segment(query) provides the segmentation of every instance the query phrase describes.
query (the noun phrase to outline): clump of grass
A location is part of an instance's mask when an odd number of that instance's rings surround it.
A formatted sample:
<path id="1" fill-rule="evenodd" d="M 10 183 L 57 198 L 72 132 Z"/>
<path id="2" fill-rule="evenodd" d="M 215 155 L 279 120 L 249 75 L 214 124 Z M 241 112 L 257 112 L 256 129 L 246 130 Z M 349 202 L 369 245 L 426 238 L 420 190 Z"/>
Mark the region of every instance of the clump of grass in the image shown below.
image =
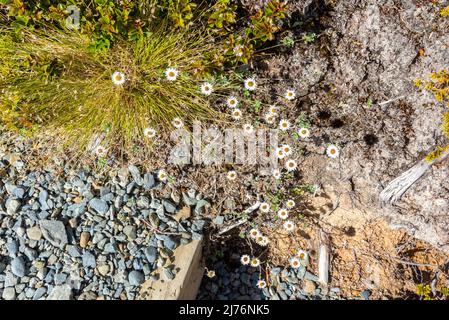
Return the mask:
<path id="1" fill-rule="evenodd" d="M 151 127 L 157 130 L 170 129 L 170 122 L 176 117 L 182 118 L 187 124 L 194 119 L 207 120 L 221 119 L 218 110 L 212 106 L 213 98 L 202 95 L 199 88 L 207 74 L 207 66 L 204 62 L 204 58 L 214 45 L 202 32 L 171 30 L 167 27 L 159 26 L 135 42 L 119 41 L 110 50 L 94 53 L 89 49 L 90 39 L 78 33 L 51 29 L 35 32 L 23 31 L 19 34 L 9 30 L 2 30 L 0 38 L 0 87 L 2 91 L 0 98 L 0 118 L 8 127 L 31 133 L 41 130 L 59 137 L 57 143 L 64 147 L 75 144 L 79 150 L 84 151 L 94 142 L 115 150 L 120 154 L 132 153 L 136 146 L 152 144 L 144 135 L 145 128 Z M 110 77 L 116 71 L 124 73 L 126 80 L 123 85 L 115 85 Z M 165 76 L 165 70 L 170 67 L 180 71 L 176 81 L 168 81 Z M 218 84 L 214 88 L 215 94 L 226 88 Z"/>

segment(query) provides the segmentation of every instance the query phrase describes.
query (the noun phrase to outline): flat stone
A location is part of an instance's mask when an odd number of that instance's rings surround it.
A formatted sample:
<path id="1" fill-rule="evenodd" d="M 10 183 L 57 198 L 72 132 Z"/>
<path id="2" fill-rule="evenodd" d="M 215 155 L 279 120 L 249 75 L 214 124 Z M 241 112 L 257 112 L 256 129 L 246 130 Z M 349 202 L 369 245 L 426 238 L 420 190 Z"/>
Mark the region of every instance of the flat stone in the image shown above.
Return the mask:
<path id="1" fill-rule="evenodd" d="M 89 201 L 89 206 L 98 213 L 103 215 L 107 213 L 109 209 L 109 205 L 103 199 L 95 198 L 94 198 Z"/>
<path id="2" fill-rule="evenodd" d="M 5 204 L 6 210 L 9 215 L 12 215 L 16 213 L 19 209 L 21 205 L 21 203 L 19 200 L 12 198 L 8 198 Z"/>
<path id="3" fill-rule="evenodd" d="M 50 293 L 47 298 L 47 300 L 70 300 L 72 297 L 72 289 L 68 284 L 64 284 L 64 285 L 55 286 Z"/>
<path id="4" fill-rule="evenodd" d="M 130 272 L 128 278 L 130 285 L 134 286 L 138 286 L 142 284 L 145 280 L 144 274 L 141 272 L 134 270 Z"/>
<path id="5" fill-rule="evenodd" d="M 80 247 L 82 248 L 86 248 L 90 239 L 90 233 L 86 232 L 82 232 L 80 236 Z"/>
<path id="6" fill-rule="evenodd" d="M 14 300 L 16 297 L 16 293 L 14 287 L 8 287 L 3 290 L 2 298 L 5 300 Z"/>
<path id="7" fill-rule="evenodd" d="M 21 277 L 25 276 L 26 272 L 26 265 L 24 260 L 23 257 L 15 257 L 11 262 L 11 270 L 13 274 L 19 277 Z"/>
<path id="8" fill-rule="evenodd" d="M 102 265 L 97 268 L 100 275 L 105 276 L 109 273 L 110 268 L 108 264 L 103 264 L 105 265 Z"/>
<path id="9" fill-rule="evenodd" d="M 309 280 L 305 279 L 307 280 L 304 280 L 303 288 L 304 292 L 308 295 L 313 295 L 315 293 L 316 287 L 315 283 L 313 281 Z"/>
<path id="10" fill-rule="evenodd" d="M 43 237 L 53 245 L 56 247 L 63 248 L 68 242 L 66 230 L 64 225 L 61 221 L 55 220 L 41 220 L 40 223 L 40 228 L 42 232 Z"/>
<path id="11" fill-rule="evenodd" d="M 38 241 L 42 238 L 42 234 L 41 230 L 39 226 L 33 226 L 35 227 L 28 228 L 26 232 L 28 237 L 30 240 L 34 240 Z"/>
<path id="12" fill-rule="evenodd" d="M 149 263 L 153 263 L 156 261 L 158 253 L 157 248 L 152 246 L 148 246 L 150 247 L 145 248 L 144 251 L 145 256 L 147 259 Z"/>
<path id="13" fill-rule="evenodd" d="M 144 175 L 143 184 L 144 188 L 147 190 L 148 190 L 152 189 L 155 185 L 155 181 L 154 177 L 151 173 L 147 173 Z"/>
<path id="14" fill-rule="evenodd" d="M 137 237 L 136 228 L 137 227 L 128 225 L 123 228 L 123 233 L 127 236 L 130 241 L 135 240 Z"/>
<path id="15" fill-rule="evenodd" d="M 82 259 L 83 267 L 88 268 L 95 268 L 96 266 L 96 259 L 94 255 L 90 252 L 86 250 L 84 253 L 83 252 Z"/>

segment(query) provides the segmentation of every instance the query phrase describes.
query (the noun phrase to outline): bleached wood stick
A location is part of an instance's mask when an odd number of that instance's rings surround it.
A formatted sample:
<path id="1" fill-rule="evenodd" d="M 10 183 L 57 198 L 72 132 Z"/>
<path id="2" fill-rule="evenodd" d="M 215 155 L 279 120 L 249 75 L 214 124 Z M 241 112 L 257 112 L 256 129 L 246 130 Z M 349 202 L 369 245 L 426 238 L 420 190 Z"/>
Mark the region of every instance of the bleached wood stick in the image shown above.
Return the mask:
<path id="1" fill-rule="evenodd" d="M 218 234 L 221 235 L 243 224 L 247 222 L 248 218 L 246 217 L 238 220 L 236 223 L 226 227 L 219 231 Z M 249 214 L 256 210 L 260 207 L 260 203 L 258 200 L 255 204 L 248 208 L 242 213 L 245 214 Z"/>
<path id="2" fill-rule="evenodd" d="M 330 243 L 328 235 L 324 231 L 320 230 L 319 238 L 320 238 L 319 252 L 318 271 L 318 275 L 319 281 L 322 285 L 327 286 L 329 279 L 330 254 Z"/>
<path id="3" fill-rule="evenodd" d="M 424 159 L 419 162 L 414 166 L 390 182 L 384 190 L 380 194 L 380 199 L 381 203 L 388 203 L 392 204 L 399 200 L 406 191 L 418 180 L 422 177 L 431 166 L 444 160 L 449 157 L 449 150 L 447 150 L 439 157 L 431 161 L 428 161 Z"/>

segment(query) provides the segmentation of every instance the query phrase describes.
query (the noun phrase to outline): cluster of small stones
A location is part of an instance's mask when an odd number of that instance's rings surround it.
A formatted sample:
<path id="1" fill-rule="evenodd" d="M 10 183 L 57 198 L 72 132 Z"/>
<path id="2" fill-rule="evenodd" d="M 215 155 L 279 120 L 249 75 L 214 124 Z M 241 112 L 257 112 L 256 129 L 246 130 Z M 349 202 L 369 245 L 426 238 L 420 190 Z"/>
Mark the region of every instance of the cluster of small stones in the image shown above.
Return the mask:
<path id="1" fill-rule="evenodd" d="M 107 177 L 98 176 L 83 170 L 74 171 L 67 168 L 63 174 L 58 176 L 46 171 L 25 172 L 22 161 L 13 161 L 3 154 L 0 158 L 0 170 L 2 174 L 0 186 L 0 297 L 5 300 L 22 299 L 136 299 L 141 284 L 147 280 L 158 280 L 160 276 L 167 281 L 176 278 L 173 251 L 179 246 L 201 238 L 205 220 L 200 217 L 208 203 L 194 189 L 177 196 L 172 193 L 167 197 L 157 197 L 153 195 L 164 186 L 152 173 L 141 174 L 138 168 L 132 165 Z M 180 211 L 184 211 L 183 218 L 179 218 Z M 164 272 L 154 272 L 160 267 Z"/>
<path id="2" fill-rule="evenodd" d="M 270 269 L 269 274 L 269 284 L 266 288 L 260 289 L 256 287 L 260 276 L 259 268 L 248 267 L 243 265 L 233 270 L 227 266 L 222 260 L 214 264 L 216 276 L 212 278 L 204 279 L 197 299 L 241 300 L 327 300 L 340 299 L 340 288 L 322 288 L 319 284 L 318 277 L 308 271 L 302 266 L 296 269 L 290 268 L 275 267 Z M 265 281 L 265 272 L 262 277 Z"/>

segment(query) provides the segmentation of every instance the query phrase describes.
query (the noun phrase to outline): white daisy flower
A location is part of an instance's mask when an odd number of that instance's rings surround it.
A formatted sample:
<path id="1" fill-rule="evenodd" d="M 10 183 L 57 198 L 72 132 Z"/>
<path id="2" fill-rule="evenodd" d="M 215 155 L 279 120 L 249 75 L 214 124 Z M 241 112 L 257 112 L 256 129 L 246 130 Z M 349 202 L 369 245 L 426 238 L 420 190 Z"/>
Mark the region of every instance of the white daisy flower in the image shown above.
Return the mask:
<path id="1" fill-rule="evenodd" d="M 281 179 L 282 175 L 280 170 L 278 169 L 274 169 L 272 172 L 273 177 L 276 179 Z"/>
<path id="2" fill-rule="evenodd" d="M 244 81 L 245 90 L 246 89 L 250 91 L 254 91 L 256 89 L 257 85 L 256 80 L 253 78 L 249 78 Z"/>
<path id="3" fill-rule="evenodd" d="M 157 175 L 158 180 L 164 182 L 166 182 L 168 178 L 168 175 L 165 170 L 161 169 L 161 171 L 160 169 Z"/>
<path id="4" fill-rule="evenodd" d="M 295 228 L 295 226 L 293 222 L 291 221 L 288 221 L 284 222 L 283 226 L 286 231 L 290 232 L 294 230 Z"/>
<path id="5" fill-rule="evenodd" d="M 292 268 L 299 268 L 301 264 L 299 258 L 295 257 L 294 256 L 291 260 L 290 258 L 290 264 Z"/>
<path id="6" fill-rule="evenodd" d="M 338 158 L 340 153 L 338 148 L 334 145 L 329 145 L 327 148 L 326 152 L 329 157 L 332 158 Z"/>
<path id="7" fill-rule="evenodd" d="M 257 286 L 259 289 L 263 289 L 267 286 L 266 281 L 262 280 L 260 280 L 257 282 Z"/>
<path id="8" fill-rule="evenodd" d="M 310 130 L 306 128 L 300 128 L 298 131 L 298 133 L 299 137 L 304 139 L 309 137 L 310 135 Z"/>
<path id="9" fill-rule="evenodd" d="M 229 106 L 227 107 L 233 108 L 237 107 L 239 102 L 236 97 L 232 96 L 227 99 L 226 104 Z"/>
<path id="10" fill-rule="evenodd" d="M 229 171 L 227 174 L 227 179 L 231 181 L 232 181 L 236 180 L 237 176 L 237 172 L 235 171 Z"/>
<path id="11" fill-rule="evenodd" d="M 285 98 L 288 100 L 292 100 L 296 98 L 296 94 L 295 90 L 291 89 L 287 90 L 285 94 Z"/>
<path id="12" fill-rule="evenodd" d="M 145 128 L 143 134 L 144 132 L 144 136 L 148 138 L 154 138 L 156 135 L 156 130 L 152 129 L 154 128 L 147 127 L 149 128 Z"/>
<path id="13" fill-rule="evenodd" d="M 277 214 L 280 219 L 285 220 L 289 217 L 288 210 L 284 209 L 280 209 Z"/>
<path id="14" fill-rule="evenodd" d="M 98 145 L 95 150 L 96 155 L 100 157 L 103 157 L 107 155 L 107 151 L 108 151 L 107 149 L 100 145 Z"/>
<path id="15" fill-rule="evenodd" d="M 260 266 L 260 260 L 258 258 L 254 257 L 253 257 L 250 262 L 250 264 L 252 267 L 256 267 Z"/>
<path id="16" fill-rule="evenodd" d="M 264 203 L 261 203 L 259 208 L 262 212 L 266 213 L 270 211 L 270 205 L 268 203 L 262 202 Z"/>
<path id="17" fill-rule="evenodd" d="M 166 75 L 167 80 L 171 81 L 175 81 L 177 78 L 179 73 L 177 69 L 173 68 L 167 68 L 165 72 L 165 77 Z"/>
<path id="18" fill-rule="evenodd" d="M 286 202 L 286 204 L 287 208 L 291 209 L 295 207 L 296 204 L 295 204 L 294 200 L 290 199 Z"/>
<path id="19" fill-rule="evenodd" d="M 233 118 L 233 119 L 237 120 L 241 119 L 242 115 L 242 113 L 240 109 L 236 109 L 232 111 L 231 115 Z"/>
<path id="20" fill-rule="evenodd" d="M 278 107 L 277 107 L 273 105 L 269 107 L 268 114 L 270 114 L 274 116 L 276 116 L 278 112 Z"/>
<path id="21" fill-rule="evenodd" d="M 261 235 L 260 231 L 257 229 L 254 228 L 250 230 L 249 233 L 250 238 L 255 239 L 260 235 Z"/>
<path id="22" fill-rule="evenodd" d="M 268 245 L 269 241 L 268 237 L 264 236 L 261 236 L 256 239 L 257 244 L 259 244 L 259 245 L 264 247 Z"/>
<path id="23" fill-rule="evenodd" d="M 289 127 L 291 126 L 289 121 L 284 119 L 279 122 L 279 128 L 281 131 L 285 131 L 291 128 Z"/>
<path id="24" fill-rule="evenodd" d="M 297 168 L 297 164 L 295 160 L 290 159 L 285 162 L 285 167 L 287 171 L 292 172 L 290 171 L 295 171 Z"/>
<path id="25" fill-rule="evenodd" d="M 178 129 L 183 127 L 184 125 L 183 121 L 179 118 L 175 118 L 172 120 L 172 124 L 175 128 L 179 128 Z"/>
<path id="26" fill-rule="evenodd" d="M 285 144 L 282 147 L 282 149 L 284 152 L 286 156 L 290 156 L 293 152 L 292 148 L 289 145 Z"/>
<path id="27" fill-rule="evenodd" d="M 268 113 L 265 116 L 265 122 L 268 124 L 273 124 L 275 121 L 275 115 Z"/>
<path id="28" fill-rule="evenodd" d="M 250 263 L 250 259 L 251 260 L 249 255 L 242 255 L 240 259 L 240 261 L 242 264 L 243 265 L 248 265 Z"/>
<path id="29" fill-rule="evenodd" d="M 207 96 L 211 95 L 213 91 L 213 87 L 211 83 L 206 82 L 201 85 L 201 92 L 202 94 Z"/>
<path id="30" fill-rule="evenodd" d="M 282 159 L 286 157 L 286 155 L 283 149 L 284 148 L 279 147 L 281 148 L 277 148 L 276 151 L 276 156 L 278 159 Z"/>
<path id="31" fill-rule="evenodd" d="M 308 258 L 308 253 L 306 251 L 302 250 L 298 250 L 297 257 L 301 260 L 306 261 Z"/>
<path id="32" fill-rule="evenodd" d="M 251 134 L 254 132 L 254 128 L 253 125 L 249 124 L 245 124 L 243 127 L 244 132 L 247 134 Z"/>
<path id="33" fill-rule="evenodd" d="M 117 71 L 112 74 L 112 82 L 116 85 L 122 85 L 126 80 L 125 74 Z"/>

